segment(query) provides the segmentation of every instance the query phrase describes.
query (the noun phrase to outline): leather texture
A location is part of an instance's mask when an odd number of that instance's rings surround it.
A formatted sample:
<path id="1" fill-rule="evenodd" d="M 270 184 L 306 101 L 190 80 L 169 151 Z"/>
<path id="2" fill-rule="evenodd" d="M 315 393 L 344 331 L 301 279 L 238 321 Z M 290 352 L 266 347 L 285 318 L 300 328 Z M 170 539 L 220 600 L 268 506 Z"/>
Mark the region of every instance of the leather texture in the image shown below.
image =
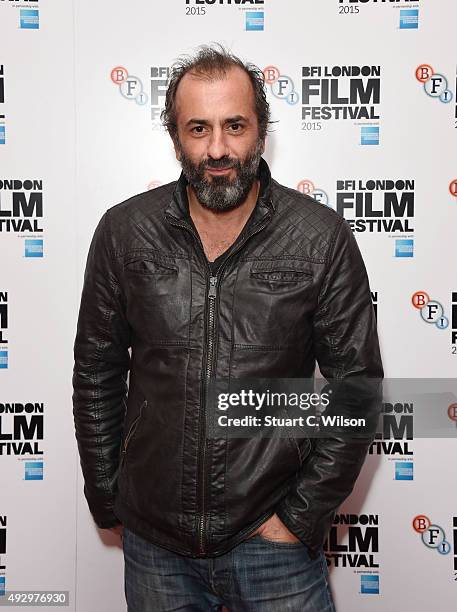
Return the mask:
<path id="1" fill-rule="evenodd" d="M 75 343 L 73 413 L 87 500 L 96 524 L 103 529 L 121 523 L 148 540 L 185 556 L 210 557 L 226 553 L 275 512 L 288 527 L 316 556 L 339 506 L 351 492 L 372 438 L 289 439 L 285 438 L 211 439 L 206 437 L 205 398 L 209 378 L 312 378 L 317 361 L 323 377 L 339 379 L 355 376 L 382 378 L 383 374 L 374 314 L 365 266 L 348 223 L 332 209 L 271 179 L 267 163 L 261 160 L 259 197 L 244 237 L 222 265 L 214 282 L 198 235 L 189 222 L 185 177 L 134 197 L 107 210 L 98 224 L 88 254 Z"/>

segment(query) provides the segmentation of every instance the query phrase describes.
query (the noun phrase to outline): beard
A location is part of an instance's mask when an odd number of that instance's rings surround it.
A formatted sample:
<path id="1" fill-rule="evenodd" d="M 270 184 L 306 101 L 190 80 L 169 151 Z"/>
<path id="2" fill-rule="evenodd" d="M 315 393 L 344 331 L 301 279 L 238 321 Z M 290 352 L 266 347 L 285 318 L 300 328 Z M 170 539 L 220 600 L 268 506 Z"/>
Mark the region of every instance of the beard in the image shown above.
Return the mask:
<path id="1" fill-rule="evenodd" d="M 192 187 L 200 204 L 208 209 L 219 212 L 233 209 L 241 205 L 245 200 L 256 179 L 263 148 L 263 141 L 257 141 L 256 145 L 248 153 L 244 160 L 227 156 L 217 159 L 207 158 L 196 164 L 188 157 L 178 141 L 178 149 L 180 153 L 182 170 L 188 182 Z M 227 176 L 212 176 L 210 181 L 205 176 L 205 169 L 210 168 L 217 169 L 230 167 L 236 171 L 236 177 L 232 180 Z"/>

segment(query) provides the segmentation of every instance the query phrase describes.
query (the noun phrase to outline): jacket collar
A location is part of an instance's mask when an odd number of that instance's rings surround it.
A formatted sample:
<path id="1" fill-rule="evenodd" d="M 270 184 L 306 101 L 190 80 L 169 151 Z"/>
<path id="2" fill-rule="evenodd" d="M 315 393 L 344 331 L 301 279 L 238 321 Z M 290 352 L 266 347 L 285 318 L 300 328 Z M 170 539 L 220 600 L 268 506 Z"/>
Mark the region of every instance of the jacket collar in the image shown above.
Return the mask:
<path id="1" fill-rule="evenodd" d="M 258 198 L 251 217 L 254 223 L 258 222 L 269 212 L 273 213 L 275 209 L 271 196 L 271 184 L 272 180 L 269 166 L 262 157 L 259 164 L 258 176 L 260 183 Z M 164 212 L 167 216 L 171 216 L 174 220 L 189 224 L 190 220 L 189 206 L 186 187 L 188 183 L 182 171 L 178 180 L 171 200 Z"/>

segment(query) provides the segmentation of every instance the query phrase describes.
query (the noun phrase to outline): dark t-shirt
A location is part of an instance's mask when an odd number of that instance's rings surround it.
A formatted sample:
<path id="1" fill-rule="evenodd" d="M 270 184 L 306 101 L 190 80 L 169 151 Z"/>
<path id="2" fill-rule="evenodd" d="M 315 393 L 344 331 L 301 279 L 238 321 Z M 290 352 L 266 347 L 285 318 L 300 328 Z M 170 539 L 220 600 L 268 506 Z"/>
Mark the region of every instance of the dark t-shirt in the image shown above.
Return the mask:
<path id="1" fill-rule="evenodd" d="M 243 238 L 246 233 L 249 229 L 252 223 L 253 212 L 256 208 L 254 207 L 248 219 L 234 243 L 223 253 L 212 262 L 208 260 L 211 270 L 211 275 L 216 276 L 221 266 L 225 260 L 236 247 Z M 189 214 L 190 222 L 198 235 L 198 232 Z"/>
<path id="2" fill-rule="evenodd" d="M 213 261 L 212 262 L 208 260 L 211 270 L 211 274 L 212 276 L 216 276 L 218 272 L 220 267 L 225 260 L 238 242 L 240 236 L 239 236 L 233 245 L 230 246 L 223 254 L 218 257 Z"/>
<path id="3" fill-rule="evenodd" d="M 214 260 L 213 262 L 209 261 L 208 262 L 210 266 L 212 276 L 216 276 L 219 269 L 221 265 L 230 251 L 231 247 L 221 255 Z"/>

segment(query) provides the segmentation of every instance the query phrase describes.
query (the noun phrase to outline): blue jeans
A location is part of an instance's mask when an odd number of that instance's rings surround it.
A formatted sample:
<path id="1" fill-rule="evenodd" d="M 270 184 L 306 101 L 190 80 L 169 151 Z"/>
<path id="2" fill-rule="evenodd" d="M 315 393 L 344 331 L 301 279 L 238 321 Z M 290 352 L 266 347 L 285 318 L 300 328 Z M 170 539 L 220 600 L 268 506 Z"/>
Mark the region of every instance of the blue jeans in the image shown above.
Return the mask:
<path id="1" fill-rule="evenodd" d="M 224 606 L 231 612 L 335 612 L 328 581 L 328 570 L 323 550 L 315 561 L 309 557 L 306 546 L 300 542 L 294 543 L 273 542 L 257 535 L 245 540 L 226 554 L 213 558 L 193 559 L 168 551 L 149 542 L 124 527 L 123 546 L 125 565 L 125 593 L 129 612 L 218 611 Z"/>

